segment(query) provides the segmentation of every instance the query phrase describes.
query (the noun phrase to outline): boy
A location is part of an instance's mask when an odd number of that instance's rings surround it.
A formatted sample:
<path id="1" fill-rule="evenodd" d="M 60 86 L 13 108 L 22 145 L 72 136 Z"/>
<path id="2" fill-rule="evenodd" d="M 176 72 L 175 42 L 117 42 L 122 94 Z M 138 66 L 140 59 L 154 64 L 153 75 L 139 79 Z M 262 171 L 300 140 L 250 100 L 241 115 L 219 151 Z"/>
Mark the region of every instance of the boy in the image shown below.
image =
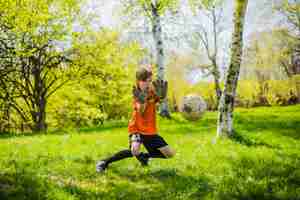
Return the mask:
<path id="1" fill-rule="evenodd" d="M 152 83 L 152 73 L 150 69 L 144 68 L 139 68 L 136 73 L 136 86 L 134 86 L 132 91 L 134 99 L 133 102 L 133 110 L 132 117 L 128 124 L 129 140 L 129 149 L 125 149 L 117 153 L 112 156 L 98 162 L 96 166 L 96 171 L 101 172 L 105 171 L 109 165 L 113 162 L 127 158 L 135 156 L 141 164 L 143 166 L 147 166 L 149 158 L 170 158 L 175 155 L 175 151 L 171 149 L 163 138 L 157 134 L 156 121 L 156 103 L 158 103 L 166 97 L 167 89 L 167 82 L 161 80 L 157 80 Z M 142 143 L 147 150 L 149 152 L 147 153 L 140 152 L 140 146 Z"/>

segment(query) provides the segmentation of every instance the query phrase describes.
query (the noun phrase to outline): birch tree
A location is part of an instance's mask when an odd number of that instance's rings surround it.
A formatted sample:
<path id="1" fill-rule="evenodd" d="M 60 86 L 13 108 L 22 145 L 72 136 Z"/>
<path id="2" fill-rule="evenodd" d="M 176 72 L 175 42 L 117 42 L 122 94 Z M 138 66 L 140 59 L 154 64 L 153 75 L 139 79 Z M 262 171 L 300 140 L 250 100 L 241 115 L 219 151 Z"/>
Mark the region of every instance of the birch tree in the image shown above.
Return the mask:
<path id="1" fill-rule="evenodd" d="M 247 8 L 248 0 L 235 0 L 234 26 L 234 29 L 231 44 L 232 42 L 231 57 L 230 63 L 225 79 L 225 85 L 224 90 L 221 97 L 218 110 L 219 112 L 218 116 L 217 133 L 217 137 L 224 136 L 232 136 L 234 132 L 233 127 L 233 119 L 234 103 L 238 81 L 241 62 L 243 46 L 243 31 L 244 21 L 246 13 Z"/>

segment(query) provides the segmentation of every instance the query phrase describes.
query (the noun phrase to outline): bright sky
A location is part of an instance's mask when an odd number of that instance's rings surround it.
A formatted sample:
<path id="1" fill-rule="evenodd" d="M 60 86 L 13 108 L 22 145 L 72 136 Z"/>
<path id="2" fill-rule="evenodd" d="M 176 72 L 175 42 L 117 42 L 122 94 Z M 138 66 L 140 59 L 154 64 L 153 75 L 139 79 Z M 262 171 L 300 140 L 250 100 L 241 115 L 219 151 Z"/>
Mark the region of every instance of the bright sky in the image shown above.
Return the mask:
<path id="1" fill-rule="evenodd" d="M 245 31 L 246 35 L 256 31 L 259 31 L 267 29 L 277 24 L 278 24 L 278 17 L 272 13 L 272 5 L 274 0 L 249 0 L 247 17 L 246 20 L 246 29 Z M 104 26 L 113 27 L 117 27 L 120 23 L 120 17 L 117 16 L 116 10 L 118 9 L 120 0 L 112 0 L 108 1 L 100 0 L 89 0 L 90 2 L 88 6 L 88 12 L 95 12 L 101 15 L 101 19 L 96 23 L 98 23 Z M 234 0 L 225 0 L 225 9 L 224 11 L 227 18 L 226 21 L 231 21 L 232 19 L 233 4 Z M 180 5 L 183 7 L 183 11 L 186 15 L 190 12 L 188 8 L 185 4 L 186 0 L 182 0 L 183 3 Z"/>

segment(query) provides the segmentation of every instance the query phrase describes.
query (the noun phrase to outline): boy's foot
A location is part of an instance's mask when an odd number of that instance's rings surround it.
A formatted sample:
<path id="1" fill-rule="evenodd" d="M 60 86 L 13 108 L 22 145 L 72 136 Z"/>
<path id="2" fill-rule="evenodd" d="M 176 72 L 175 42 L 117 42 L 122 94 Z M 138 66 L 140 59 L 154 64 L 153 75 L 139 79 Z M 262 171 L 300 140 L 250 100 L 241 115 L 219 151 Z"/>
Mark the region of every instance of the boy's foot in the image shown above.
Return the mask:
<path id="1" fill-rule="evenodd" d="M 102 160 L 100 161 L 96 164 L 96 171 L 99 173 L 101 173 L 105 171 L 107 167 L 107 165 L 105 161 Z"/>
<path id="2" fill-rule="evenodd" d="M 136 156 L 139 161 L 140 162 L 142 166 L 148 166 L 149 159 L 150 158 L 143 153 L 141 153 L 137 156 Z"/>

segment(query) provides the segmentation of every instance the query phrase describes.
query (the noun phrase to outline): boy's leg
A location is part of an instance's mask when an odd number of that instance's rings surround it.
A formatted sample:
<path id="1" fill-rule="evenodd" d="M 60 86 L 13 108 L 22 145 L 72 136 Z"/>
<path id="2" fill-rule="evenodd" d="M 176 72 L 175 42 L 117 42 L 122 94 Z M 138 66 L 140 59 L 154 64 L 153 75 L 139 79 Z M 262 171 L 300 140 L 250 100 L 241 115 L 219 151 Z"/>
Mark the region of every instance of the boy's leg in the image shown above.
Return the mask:
<path id="1" fill-rule="evenodd" d="M 128 158 L 133 156 L 130 149 L 127 149 L 120 151 L 115 154 L 112 156 L 105 159 L 99 161 L 96 165 L 96 170 L 97 172 L 101 172 L 105 170 L 108 166 L 110 163 L 118 161 L 123 159 Z"/>
<path id="2" fill-rule="evenodd" d="M 144 136 L 143 141 L 143 143 L 148 152 L 147 156 L 153 158 L 170 158 L 174 156 L 175 155 L 175 151 L 171 149 L 167 143 L 161 136 L 157 135 L 152 135 L 154 136 Z"/>
<path id="3" fill-rule="evenodd" d="M 148 164 L 148 159 L 149 159 L 148 157 L 143 154 L 145 153 L 140 152 L 140 147 L 142 143 L 142 139 L 140 134 L 137 133 L 130 136 L 130 146 L 132 155 L 136 157 L 138 159 L 142 166 L 147 166 Z"/>
<path id="4" fill-rule="evenodd" d="M 125 150 L 120 151 L 115 154 L 112 156 L 105 159 L 104 160 L 107 164 L 108 165 L 113 162 L 115 162 L 126 158 L 133 157 L 133 156 L 130 150 L 129 149 L 125 149 Z"/>
<path id="5" fill-rule="evenodd" d="M 132 153 L 131 147 L 131 134 L 129 137 L 129 149 L 126 149 L 118 152 L 112 156 L 102 160 L 98 161 L 96 165 L 96 170 L 97 172 L 101 172 L 105 171 L 107 167 L 108 167 L 110 163 L 134 156 Z"/>
<path id="6" fill-rule="evenodd" d="M 114 162 L 127 158 L 135 156 L 143 166 L 145 166 L 149 163 L 148 162 L 149 157 L 145 156 L 145 154 L 140 152 L 140 146 L 142 142 L 142 140 L 140 134 L 136 133 L 129 136 L 129 149 L 127 149 L 120 151 L 112 156 L 105 159 L 101 160 L 97 163 L 96 168 L 97 172 L 101 172 L 105 170 L 108 166 L 110 163 Z"/>
<path id="7" fill-rule="evenodd" d="M 130 146 L 131 152 L 133 155 L 134 156 L 138 156 L 140 153 L 141 140 L 141 136 L 138 134 L 134 134 L 130 136 Z"/>
<path id="8" fill-rule="evenodd" d="M 175 151 L 174 149 L 170 148 L 170 146 L 168 145 L 160 148 L 157 149 L 167 158 L 171 158 L 174 157 L 176 152 Z"/>

